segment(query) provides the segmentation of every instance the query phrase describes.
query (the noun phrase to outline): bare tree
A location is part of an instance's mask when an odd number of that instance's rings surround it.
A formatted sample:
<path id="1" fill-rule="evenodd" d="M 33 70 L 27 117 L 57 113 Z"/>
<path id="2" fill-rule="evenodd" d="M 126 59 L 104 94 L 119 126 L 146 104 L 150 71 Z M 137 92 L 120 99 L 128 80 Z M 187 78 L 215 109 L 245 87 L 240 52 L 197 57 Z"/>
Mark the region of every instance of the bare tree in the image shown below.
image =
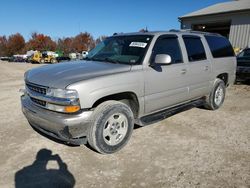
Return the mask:
<path id="1" fill-rule="evenodd" d="M 96 45 L 103 41 L 108 37 L 104 35 L 103 35 L 99 37 L 98 37 L 95 42 Z"/>
<path id="2" fill-rule="evenodd" d="M 95 42 L 91 34 L 87 32 L 86 32 L 78 34 L 76 37 L 74 37 L 72 44 L 72 49 L 76 52 L 88 51 L 94 47 L 95 47 Z"/>
<path id="3" fill-rule="evenodd" d="M 0 56 L 6 56 L 7 54 L 6 55 L 7 51 L 6 48 L 7 44 L 7 40 L 6 36 L 0 36 Z"/>
<path id="4" fill-rule="evenodd" d="M 56 49 L 56 42 L 51 39 L 50 37 L 43 34 L 41 34 L 34 32 L 36 33 L 32 33 L 31 39 L 27 42 L 26 46 L 26 50 L 37 50 L 41 51 L 48 50 L 52 50 L 52 51 Z"/>
<path id="5" fill-rule="evenodd" d="M 25 46 L 25 41 L 23 37 L 20 33 L 15 33 L 17 34 L 10 35 L 8 38 L 6 46 L 6 55 L 9 56 L 13 55 L 17 53 L 21 53 L 23 49 Z"/>

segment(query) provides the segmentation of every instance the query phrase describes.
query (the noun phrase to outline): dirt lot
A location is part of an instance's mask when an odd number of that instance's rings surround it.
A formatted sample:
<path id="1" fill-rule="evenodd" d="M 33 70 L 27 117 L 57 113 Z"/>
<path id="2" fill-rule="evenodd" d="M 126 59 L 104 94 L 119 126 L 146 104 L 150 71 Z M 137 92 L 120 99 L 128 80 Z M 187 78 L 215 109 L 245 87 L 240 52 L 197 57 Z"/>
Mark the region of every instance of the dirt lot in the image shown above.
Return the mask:
<path id="1" fill-rule="evenodd" d="M 219 111 L 209 111 L 195 108 L 181 113 L 155 124 L 135 130 L 129 144 L 121 151 L 112 155 L 101 155 L 84 146 L 72 147 L 56 143 L 36 133 L 28 124 L 21 111 L 18 89 L 23 87 L 23 75 L 26 70 L 40 65 L 16 63 L 6 63 L 0 62 L 0 107 L 0 187 L 9 187 L 38 186 L 45 187 L 49 183 L 56 181 L 77 187 L 250 187 L 250 86 L 244 85 L 239 85 L 229 88 L 224 106 Z"/>

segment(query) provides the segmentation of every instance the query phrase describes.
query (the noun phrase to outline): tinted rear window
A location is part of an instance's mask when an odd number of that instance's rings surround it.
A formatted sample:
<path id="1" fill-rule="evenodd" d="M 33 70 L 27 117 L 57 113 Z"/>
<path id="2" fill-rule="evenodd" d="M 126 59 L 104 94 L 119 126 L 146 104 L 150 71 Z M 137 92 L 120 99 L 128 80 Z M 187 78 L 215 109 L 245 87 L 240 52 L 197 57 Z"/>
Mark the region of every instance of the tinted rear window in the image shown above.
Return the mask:
<path id="1" fill-rule="evenodd" d="M 210 36 L 208 35 L 204 37 L 206 38 L 206 39 L 210 48 L 212 54 L 214 58 L 229 57 L 235 56 L 233 49 L 230 43 L 226 38 L 217 36 Z"/>
<path id="2" fill-rule="evenodd" d="M 188 58 L 190 62 L 195 61 L 205 60 L 206 59 L 206 55 L 204 47 L 200 38 L 199 37 L 187 36 L 183 36 L 184 41 L 186 48 L 188 56 Z"/>

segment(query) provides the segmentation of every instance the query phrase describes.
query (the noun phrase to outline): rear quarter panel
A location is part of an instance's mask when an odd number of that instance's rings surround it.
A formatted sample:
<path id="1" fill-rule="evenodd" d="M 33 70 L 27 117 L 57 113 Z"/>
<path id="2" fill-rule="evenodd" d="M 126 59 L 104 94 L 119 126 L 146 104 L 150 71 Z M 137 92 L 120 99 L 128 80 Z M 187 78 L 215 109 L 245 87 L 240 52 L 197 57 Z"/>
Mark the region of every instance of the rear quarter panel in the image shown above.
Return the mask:
<path id="1" fill-rule="evenodd" d="M 213 73 L 215 78 L 220 74 L 224 73 L 228 73 L 228 84 L 231 85 L 235 82 L 236 74 L 236 68 L 237 64 L 236 61 L 236 57 L 227 57 L 225 58 L 215 58 L 211 61 L 213 61 Z"/>
<path id="2" fill-rule="evenodd" d="M 206 53 L 210 61 L 212 66 L 211 77 L 211 89 L 213 86 L 214 82 L 218 75 L 225 73 L 229 74 L 228 75 L 228 84 L 231 85 L 235 82 L 236 74 L 236 69 L 237 63 L 236 56 L 230 57 L 226 57 L 214 58 L 212 54 L 209 46 L 204 36 L 203 37 L 203 42 L 205 46 L 206 50 L 207 53 Z"/>

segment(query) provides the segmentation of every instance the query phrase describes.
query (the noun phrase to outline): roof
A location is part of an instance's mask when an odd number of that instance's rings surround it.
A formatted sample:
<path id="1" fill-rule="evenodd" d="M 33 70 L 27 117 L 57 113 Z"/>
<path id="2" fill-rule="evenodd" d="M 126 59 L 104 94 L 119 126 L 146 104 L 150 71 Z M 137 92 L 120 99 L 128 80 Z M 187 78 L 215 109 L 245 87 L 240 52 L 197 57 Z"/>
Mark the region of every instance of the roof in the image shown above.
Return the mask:
<path id="1" fill-rule="evenodd" d="M 236 1 L 232 1 L 228 2 L 220 3 L 207 7 L 179 17 L 180 19 L 185 18 L 199 16 L 215 14 L 226 13 L 230 12 L 241 11 L 250 10 L 250 1 L 248 0 L 240 0 Z"/>
<path id="2" fill-rule="evenodd" d="M 187 34 L 204 35 L 215 35 L 220 36 L 219 34 L 206 32 L 197 31 L 189 30 L 179 30 L 171 29 L 173 30 L 165 31 L 156 31 L 140 32 L 124 33 L 118 33 L 115 35 L 112 36 L 129 36 L 134 35 L 132 36 L 137 35 L 153 35 L 151 36 L 166 34 Z"/>

